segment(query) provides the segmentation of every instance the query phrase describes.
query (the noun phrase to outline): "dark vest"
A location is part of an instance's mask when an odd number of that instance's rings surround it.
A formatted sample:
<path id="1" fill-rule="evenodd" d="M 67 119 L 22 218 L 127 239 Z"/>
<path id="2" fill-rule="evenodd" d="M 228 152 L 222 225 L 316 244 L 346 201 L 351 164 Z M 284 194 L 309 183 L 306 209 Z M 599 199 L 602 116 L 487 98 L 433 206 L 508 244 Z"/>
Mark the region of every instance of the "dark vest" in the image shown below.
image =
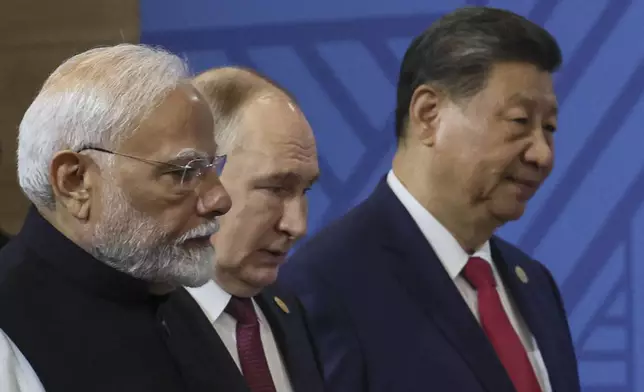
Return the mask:
<path id="1" fill-rule="evenodd" d="M 188 330 L 181 325 L 174 326 L 182 321 L 171 315 L 167 318 L 162 305 L 167 297 L 149 295 L 146 283 L 119 272 L 96 260 L 60 233 L 32 208 L 22 230 L 9 245 L 0 251 L 0 265 L 11 266 L 0 278 L 0 327 L 14 342 L 34 369 L 47 392 L 131 392 L 224 391 L 209 374 L 212 364 L 196 361 L 188 347 L 194 347 L 196 337 L 182 332 Z M 183 312 L 184 317 L 191 318 L 191 312 Z"/>

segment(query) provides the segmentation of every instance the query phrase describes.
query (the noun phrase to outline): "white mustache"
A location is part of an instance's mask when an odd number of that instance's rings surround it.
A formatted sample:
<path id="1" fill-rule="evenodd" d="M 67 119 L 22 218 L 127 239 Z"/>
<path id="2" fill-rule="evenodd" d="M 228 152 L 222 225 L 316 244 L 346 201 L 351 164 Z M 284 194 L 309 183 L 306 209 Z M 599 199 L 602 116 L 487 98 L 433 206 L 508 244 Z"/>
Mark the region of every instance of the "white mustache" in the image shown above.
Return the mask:
<path id="1" fill-rule="evenodd" d="M 205 237 L 209 237 L 216 233 L 219 229 L 219 224 L 218 220 L 214 220 L 214 221 L 201 225 L 187 232 L 177 239 L 176 243 L 181 244 L 191 239 Z"/>

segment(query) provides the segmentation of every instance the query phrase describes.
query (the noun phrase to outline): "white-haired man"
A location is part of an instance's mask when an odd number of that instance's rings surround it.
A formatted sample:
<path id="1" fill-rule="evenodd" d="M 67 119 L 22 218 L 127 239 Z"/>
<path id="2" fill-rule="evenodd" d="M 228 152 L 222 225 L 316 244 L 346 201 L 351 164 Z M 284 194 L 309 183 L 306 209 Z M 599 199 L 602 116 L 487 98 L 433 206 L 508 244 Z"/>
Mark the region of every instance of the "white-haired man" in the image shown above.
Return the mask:
<path id="1" fill-rule="evenodd" d="M 217 177 L 225 159 L 216 155 L 212 113 L 204 99 L 191 85 L 185 64 L 175 55 L 140 45 L 125 44 L 94 49 L 70 58 L 51 74 L 25 115 L 19 129 L 18 174 L 21 187 L 33 204 L 21 232 L 0 253 L 0 391 L 71 391 L 213 391 L 219 388 L 208 367 L 216 365 L 200 357 L 195 347 L 205 347 L 189 318 L 191 314 L 178 307 L 167 313 L 162 305 L 170 292 L 180 286 L 200 286 L 210 278 L 214 251 L 208 239 L 218 228 L 216 217 L 230 210 L 231 200 Z"/>

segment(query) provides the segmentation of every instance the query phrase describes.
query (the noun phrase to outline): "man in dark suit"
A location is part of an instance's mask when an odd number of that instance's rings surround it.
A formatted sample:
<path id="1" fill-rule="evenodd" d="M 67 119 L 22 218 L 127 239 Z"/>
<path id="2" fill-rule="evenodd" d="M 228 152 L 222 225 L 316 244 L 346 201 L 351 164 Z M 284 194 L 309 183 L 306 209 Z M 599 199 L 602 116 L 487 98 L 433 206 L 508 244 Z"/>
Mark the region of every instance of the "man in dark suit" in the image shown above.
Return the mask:
<path id="1" fill-rule="evenodd" d="M 522 217 L 526 204 L 551 171 L 558 108 L 550 75 L 560 66 L 561 52 L 554 38 L 543 29 L 512 12 L 482 7 L 463 8 L 444 16 L 410 43 L 400 70 L 396 116 L 397 149 L 391 170 L 366 200 L 305 244 L 285 265 L 280 276 L 281 283 L 295 290 L 304 304 L 323 363 L 327 388 L 334 391 L 405 392 L 447 391 L 530 392 L 541 391 L 576 392 L 580 390 L 576 360 L 564 308 L 557 286 L 546 267 L 492 233 L 504 223 Z"/>
<path id="2" fill-rule="evenodd" d="M 217 217 L 229 210 L 232 201 L 217 177 L 224 162 L 212 137 L 213 119 L 208 103 L 192 85 L 184 61 L 170 53 L 140 45 L 123 44 L 89 50 L 67 60 L 51 74 L 21 121 L 18 146 L 18 179 L 23 190 L 33 204 L 19 234 L 0 251 L 0 390 L 4 392 L 94 392 L 135 391 L 200 392 L 226 390 L 224 381 L 212 374 L 217 362 L 195 356 L 193 346 L 207 344 L 207 338 L 195 332 L 201 313 L 179 305 L 174 312 L 165 312 L 162 306 L 176 287 L 203 285 L 212 275 L 214 250 L 208 238 L 218 229 Z"/>
<path id="3" fill-rule="evenodd" d="M 228 156 L 221 180 L 233 200 L 233 207 L 221 220 L 221 228 L 212 239 L 216 250 L 214 279 L 199 288 L 192 288 L 173 294 L 174 299 L 188 304 L 192 296 L 194 306 L 205 314 L 201 328 L 211 330 L 211 344 L 217 348 L 206 355 L 217 358 L 219 366 L 213 371 L 231 379 L 225 391 L 278 392 L 318 392 L 323 390 L 321 373 L 300 302 L 274 285 L 279 269 L 293 243 L 306 233 L 306 192 L 319 175 L 315 142 L 311 128 L 292 96 L 266 77 L 248 69 L 222 68 L 208 71 L 198 76 L 194 82 L 211 103 L 215 120 L 215 132 L 220 154 Z"/>

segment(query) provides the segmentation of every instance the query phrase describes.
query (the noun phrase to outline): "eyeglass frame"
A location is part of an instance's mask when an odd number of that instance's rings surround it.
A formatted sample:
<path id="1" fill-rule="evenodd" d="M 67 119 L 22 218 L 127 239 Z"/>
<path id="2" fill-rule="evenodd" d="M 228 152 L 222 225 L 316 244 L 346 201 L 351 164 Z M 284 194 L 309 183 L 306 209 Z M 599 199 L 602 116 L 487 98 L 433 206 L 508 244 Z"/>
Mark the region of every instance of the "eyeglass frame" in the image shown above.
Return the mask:
<path id="1" fill-rule="evenodd" d="M 128 158 L 152 165 L 157 166 L 167 166 L 175 168 L 177 171 L 181 170 L 182 174 L 180 184 L 183 185 L 186 174 L 189 170 L 198 170 L 196 177 L 199 178 L 214 168 L 218 176 L 220 176 L 227 159 L 227 155 L 219 155 L 211 157 L 194 158 L 185 165 L 179 165 L 174 163 L 152 160 L 118 152 L 99 147 L 91 146 L 84 146 L 75 150 L 75 153 L 79 153 L 84 151 L 91 150 Z M 190 166 L 193 162 L 202 161 L 211 161 L 202 168 L 195 168 Z M 219 164 L 221 167 L 218 168 Z"/>

